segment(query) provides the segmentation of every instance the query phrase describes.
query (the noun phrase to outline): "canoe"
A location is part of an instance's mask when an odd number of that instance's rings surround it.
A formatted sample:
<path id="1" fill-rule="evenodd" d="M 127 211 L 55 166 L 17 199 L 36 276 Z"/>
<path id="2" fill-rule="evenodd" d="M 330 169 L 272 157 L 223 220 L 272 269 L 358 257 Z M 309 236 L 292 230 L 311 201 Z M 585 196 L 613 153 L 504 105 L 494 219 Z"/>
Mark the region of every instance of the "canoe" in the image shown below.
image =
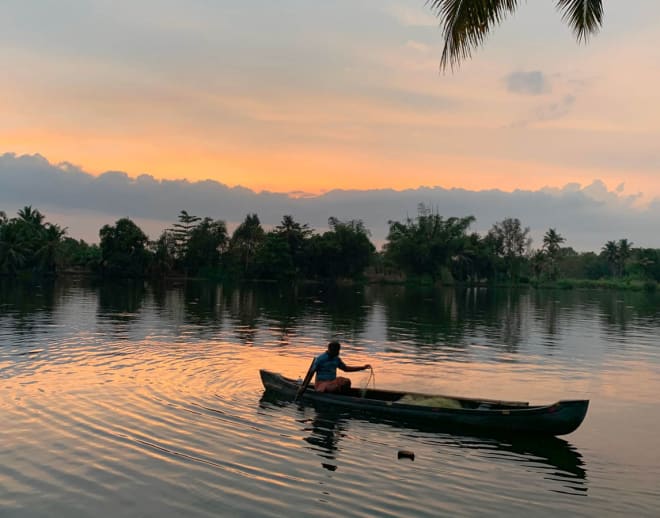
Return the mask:
<path id="1" fill-rule="evenodd" d="M 365 390 L 352 388 L 349 392 L 340 394 L 317 392 L 309 386 L 301 397 L 302 401 L 326 404 L 342 408 L 386 415 L 390 418 L 408 421 L 423 421 L 439 431 L 455 429 L 466 429 L 483 432 L 553 436 L 569 434 L 579 427 L 586 416 L 589 400 L 563 400 L 547 405 L 534 405 L 521 401 L 506 401 L 370 389 Z M 266 391 L 273 391 L 294 398 L 298 388 L 297 381 L 261 368 L 260 375 Z"/>

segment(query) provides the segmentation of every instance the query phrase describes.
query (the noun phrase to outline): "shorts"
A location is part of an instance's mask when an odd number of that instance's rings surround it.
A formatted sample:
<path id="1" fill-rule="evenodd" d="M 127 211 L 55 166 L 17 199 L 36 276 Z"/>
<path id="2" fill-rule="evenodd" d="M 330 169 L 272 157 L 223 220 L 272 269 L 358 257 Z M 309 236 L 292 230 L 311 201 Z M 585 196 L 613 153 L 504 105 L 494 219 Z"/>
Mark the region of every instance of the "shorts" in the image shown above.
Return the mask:
<path id="1" fill-rule="evenodd" d="M 338 377 L 333 380 L 323 381 L 317 381 L 315 384 L 315 392 L 327 392 L 331 393 L 340 392 L 344 390 L 348 390 L 351 385 L 351 380 L 347 378 L 343 377 Z"/>

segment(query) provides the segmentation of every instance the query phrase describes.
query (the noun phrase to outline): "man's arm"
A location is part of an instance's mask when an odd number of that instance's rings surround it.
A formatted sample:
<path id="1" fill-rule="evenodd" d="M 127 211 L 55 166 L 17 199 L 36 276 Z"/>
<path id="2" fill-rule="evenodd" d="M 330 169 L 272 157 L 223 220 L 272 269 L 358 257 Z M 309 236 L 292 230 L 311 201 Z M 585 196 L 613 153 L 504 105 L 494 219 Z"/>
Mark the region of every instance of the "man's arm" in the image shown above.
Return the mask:
<path id="1" fill-rule="evenodd" d="M 297 400 L 301 394 L 305 391 L 311 380 L 313 376 L 316 371 L 316 359 L 314 359 L 311 364 L 305 377 L 295 396 L 295 400 Z"/>
<path id="2" fill-rule="evenodd" d="M 366 364 L 362 366 L 348 366 L 344 364 L 343 365 L 343 361 L 339 368 L 346 372 L 355 372 L 370 369 L 371 365 L 370 364 Z"/>

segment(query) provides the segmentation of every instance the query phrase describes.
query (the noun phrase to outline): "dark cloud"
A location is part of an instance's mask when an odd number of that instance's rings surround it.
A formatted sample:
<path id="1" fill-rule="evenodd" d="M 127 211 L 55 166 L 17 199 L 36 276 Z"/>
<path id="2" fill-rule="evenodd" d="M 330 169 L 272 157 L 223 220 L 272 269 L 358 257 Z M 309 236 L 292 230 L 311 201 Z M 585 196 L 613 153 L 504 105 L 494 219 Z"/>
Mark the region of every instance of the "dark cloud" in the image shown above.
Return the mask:
<path id="1" fill-rule="evenodd" d="M 540 107 L 537 111 L 536 116 L 536 121 L 554 120 L 562 117 L 568 113 L 574 104 L 576 99 L 574 95 L 569 94 L 556 101 Z"/>
<path id="2" fill-rule="evenodd" d="M 371 190 L 335 190 L 319 196 L 292 196 L 285 193 L 257 192 L 241 187 L 231 187 L 215 181 L 158 180 L 146 174 L 133 178 L 122 172 L 107 172 L 96 177 L 69 163 L 55 165 L 38 155 L 26 156 L 0 155 L 0 209 L 11 215 L 24 205 L 32 205 L 46 214 L 48 220 L 69 227 L 69 235 L 96 242 L 100 227 L 121 217 L 131 217 L 153 238 L 176 220 L 180 210 L 227 221 L 230 227 L 243 219 L 248 212 L 256 212 L 266 226 L 276 225 L 284 214 L 292 214 L 295 219 L 320 230 L 327 227 L 327 219 L 332 216 L 342 219 L 362 219 L 371 231 L 375 242 L 382 243 L 386 237 L 389 220 L 402 220 L 416 214 L 418 204 L 423 203 L 447 217 L 473 215 L 478 219 L 473 229 L 484 233 L 496 222 L 508 217 L 517 217 L 530 228 L 537 244 L 546 230 L 552 226 L 567 238 L 567 244 L 578 250 L 599 250 L 607 240 L 627 238 L 638 246 L 660 247 L 660 235 L 657 231 L 657 223 L 660 219 L 660 200 L 654 200 L 645 208 L 638 208 L 639 195 L 624 195 L 620 188 L 611 191 L 598 179 L 588 186 L 569 184 L 562 188 L 507 192 L 496 190 L 471 191 L 463 189 L 421 188 L 398 191 L 389 189 Z"/>
<path id="3" fill-rule="evenodd" d="M 518 94 L 531 95 L 538 95 L 549 92 L 551 88 L 549 81 L 545 75 L 540 70 L 533 70 L 535 71 L 522 72 L 524 71 L 514 72 L 505 77 L 505 81 L 507 89 L 510 92 Z"/>
<path id="4" fill-rule="evenodd" d="M 563 117 L 569 113 L 573 107 L 576 101 L 576 97 L 570 93 L 557 100 L 539 106 L 529 118 L 517 121 L 509 125 L 509 127 L 514 128 L 526 127 L 534 123 L 559 119 Z"/>

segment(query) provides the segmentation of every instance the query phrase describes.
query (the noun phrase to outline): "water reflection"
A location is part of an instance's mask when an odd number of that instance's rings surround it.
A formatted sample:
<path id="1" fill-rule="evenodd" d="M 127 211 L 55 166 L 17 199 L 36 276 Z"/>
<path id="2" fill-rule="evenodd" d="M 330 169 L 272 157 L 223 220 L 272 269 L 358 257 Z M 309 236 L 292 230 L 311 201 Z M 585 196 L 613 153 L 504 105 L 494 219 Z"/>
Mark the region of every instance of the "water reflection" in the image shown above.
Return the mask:
<path id="1" fill-rule="evenodd" d="M 455 361 L 472 361 L 475 342 L 492 350 L 491 354 L 508 353 L 507 361 L 513 361 L 521 349 L 528 351 L 534 343 L 530 338 L 540 336 L 536 344 L 555 346 L 566 339 L 569 326 L 581 327 L 587 321 L 601 324 L 596 332 L 609 342 L 622 348 L 627 346 L 628 338 L 660 326 L 660 294 L 641 292 L 465 288 L 415 288 L 400 286 L 327 286 L 311 284 L 225 285 L 209 282 L 146 283 L 142 281 L 99 282 L 83 278 L 66 277 L 58 280 L 29 283 L 0 278 L 0 317 L 13 334 L 28 334 L 35 330 L 35 319 L 51 322 L 55 314 L 71 314 L 83 299 L 88 306 L 96 308 L 96 320 L 121 332 L 158 318 L 169 333 L 211 338 L 222 335 L 246 345 L 264 344 L 287 348 L 312 331 L 317 344 L 332 336 L 356 344 L 370 340 L 384 341 L 389 352 L 434 362 L 449 355 Z M 374 338 L 374 331 L 383 334 Z"/>
<path id="2" fill-rule="evenodd" d="M 369 307 L 366 303 L 364 288 L 328 286 L 319 290 L 317 297 L 312 299 L 312 303 L 319 306 L 320 312 L 326 316 L 329 334 L 346 340 L 353 340 L 363 334 L 369 313 Z"/>
<path id="3" fill-rule="evenodd" d="M 39 311 L 51 311 L 55 303 L 55 283 L 51 280 L 45 280 L 41 282 L 23 281 L 0 276 L 0 314 L 27 315 Z"/>
<path id="4" fill-rule="evenodd" d="M 126 280 L 104 281 L 94 282 L 92 285 L 96 292 L 98 297 L 98 308 L 99 316 L 122 324 L 133 321 L 137 319 L 147 293 L 145 283 L 139 280 L 135 280 L 125 279 Z"/>
<path id="5" fill-rule="evenodd" d="M 454 288 L 411 287 L 397 286 L 396 287 L 374 288 L 375 297 L 383 301 L 387 322 L 387 338 L 391 341 L 400 341 L 412 337 L 417 344 L 446 344 L 455 347 L 464 347 L 469 345 L 466 338 L 474 334 L 477 325 L 484 326 L 492 341 L 502 343 L 508 352 L 514 352 L 524 340 L 526 335 L 524 312 L 521 305 L 528 303 L 529 296 L 526 290 L 510 289 L 464 288 L 460 287 Z"/>
<path id="6" fill-rule="evenodd" d="M 546 336 L 545 345 L 551 346 L 556 344 L 560 330 L 560 320 L 563 303 L 566 299 L 565 292 L 560 292 L 556 290 L 535 290 L 533 293 L 533 306 L 540 309 L 536 313 L 536 320 L 540 322 L 544 331 Z"/>
<path id="7" fill-rule="evenodd" d="M 322 468 L 332 471 L 338 470 L 338 457 L 342 450 L 341 441 L 347 434 L 352 424 L 368 423 L 382 427 L 387 427 L 394 433 L 402 434 L 425 445 L 432 445 L 444 454 L 475 455 L 487 462 L 513 464 L 526 473 L 536 474 L 550 483 L 548 491 L 581 495 L 586 495 L 588 490 L 586 465 L 583 457 L 576 447 L 564 439 L 556 437 L 528 437 L 522 436 L 462 435 L 457 431 L 450 434 L 438 431 L 427 423 L 394 419 L 345 409 L 339 410 L 324 404 L 305 403 L 305 407 L 313 410 L 313 416 L 300 421 L 306 435 L 304 439 L 321 459 Z M 273 392 L 265 391 L 260 400 L 260 407 L 264 410 L 275 410 L 282 412 L 288 409 L 301 410 L 299 406 Z"/>
<path id="8" fill-rule="evenodd" d="M 373 289 L 375 298 L 381 299 L 384 305 L 387 323 L 387 338 L 391 341 L 399 341 L 412 335 L 418 344 L 432 344 L 439 343 L 462 344 L 467 324 L 465 317 L 473 298 L 466 297 L 466 290 L 437 290 L 430 288 L 409 288 L 402 286 L 397 286 L 385 289 L 377 288 Z"/>
<path id="9" fill-rule="evenodd" d="M 19 346 L 25 337 L 26 338 L 41 329 L 43 325 L 52 325 L 53 319 L 53 313 L 62 285 L 57 285 L 51 280 L 44 280 L 40 282 L 16 280 L 0 277 L 0 325 L 2 329 L 0 336 L 5 333 L 12 338 L 5 343 Z M 0 345 L 5 341 L 0 339 Z"/>
<path id="10" fill-rule="evenodd" d="M 653 515 L 658 494 L 657 429 L 660 351 L 657 338 L 660 325 L 660 294 L 577 290 L 553 291 L 483 289 L 411 289 L 399 286 L 327 287 L 316 285 L 226 285 L 202 282 L 162 283 L 100 283 L 85 279 L 64 278 L 32 285 L 0 278 L 0 447 L 6 461 L 0 464 L 0 509 L 12 508 L 2 516 L 104 514 L 99 502 L 123 501 L 106 509 L 126 515 L 150 514 L 210 516 L 232 504 L 229 514 L 285 516 L 293 509 L 304 515 L 432 516 L 527 514 L 564 515 Z M 586 422 L 569 440 L 479 437 L 439 432 L 413 424 L 265 398 L 256 373 L 263 367 L 301 375 L 328 336 L 335 334 L 348 342 L 346 361 L 361 357 L 378 366 L 378 383 L 427 392 L 545 401 L 581 395 L 594 401 Z M 415 461 L 396 459 L 399 448 L 416 452 Z"/>
<path id="11" fill-rule="evenodd" d="M 469 350 L 476 340 L 492 349 L 514 354 L 530 345 L 530 336 L 541 331 L 543 336 L 537 343 L 554 346 L 564 339 L 569 325 L 581 325 L 594 318 L 600 321 L 601 331 L 606 339 L 624 345 L 628 335 L 642 328 L 657 328 L 660 324 L 660 295 L 642 292 L 465 288 L 432 289 L 397 286 L 333 287 L 303 284 L 295 286 L 278 284 L 229 286 L 211 282 L 147 283 L 140 281 L 94 281 L 83 278 L 66 277 L 53 281 L 30 283 L 0 278 L 0 318 L 18 334 L 34 330 L 34 317 L 50 319 L 59 309 L 66 313 L 84 297 L 96 306 L 97 318 L 105 323 L 122 327 L 146 319 L 160 318 L 176 331 L 181 326 L 191 326 L 208 338 L 225 330 L 243 344 L 250 345 L 266 339 L 269 344 L 288 345 L 312 326 L 321 330 L 322 338 L 337 337 L 345 341 L 359 342 L 369 337 L 376 327 L 384 331 L 383 339 L 394 347 L 434 361 L 442 349 L 449 349 L 453 358 L 470 360 Z"/>
<path id="12" fill-rule="evenodd" d="M 336 458 L 336 454 L 339 448 L 339 442 L 345 431 L 346 424 L 345 419 L 338 415 L 334 414 L 325 414 L 321 412 L 317 412 L 314 417 L 306 422 L 304 430 L 311 433 L 308 437 L 305 437 L 305 441 L 311 445 L 321 458 L 326 460 L 320 464 L 326 469 L 333 471 L 337 470 Z"/>

